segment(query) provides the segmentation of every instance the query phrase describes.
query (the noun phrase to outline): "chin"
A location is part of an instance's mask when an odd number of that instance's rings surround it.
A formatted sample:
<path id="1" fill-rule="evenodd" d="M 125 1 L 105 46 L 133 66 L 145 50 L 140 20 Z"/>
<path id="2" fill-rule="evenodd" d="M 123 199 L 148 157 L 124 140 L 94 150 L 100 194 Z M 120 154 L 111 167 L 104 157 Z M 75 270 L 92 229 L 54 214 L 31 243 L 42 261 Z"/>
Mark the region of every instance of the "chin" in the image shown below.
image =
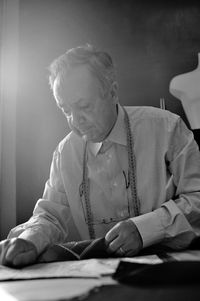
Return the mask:
<path id="1" fill-rule="evenodd" d="M 82 138 L 86 141 L 90 142 L 95 143 L 101 142 L 100 138 L 99 140 L 98 137 L 96 137 L 89 135 L 83 135 Z"/>
<path id="2" fill-rule="evenodd" d="M 82 138 L 86 141 L 94 143 L 98 143 L 103 141 L 105 138 L 105 134 L 103 134 L 99 132 L 92 131 L 85 134 L 82 134 Z"/>

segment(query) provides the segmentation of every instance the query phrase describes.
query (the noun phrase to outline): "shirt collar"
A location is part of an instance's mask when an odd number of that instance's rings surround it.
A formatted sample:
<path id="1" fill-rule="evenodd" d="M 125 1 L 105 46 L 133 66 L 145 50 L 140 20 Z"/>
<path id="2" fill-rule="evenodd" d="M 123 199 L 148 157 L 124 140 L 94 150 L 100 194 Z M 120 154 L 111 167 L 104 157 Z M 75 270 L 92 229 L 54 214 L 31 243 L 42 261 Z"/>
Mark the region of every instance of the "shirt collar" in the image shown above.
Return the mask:
<path id="1" fill-rule="evenodd" d="M 116 122 L 112 130 L 109 135 L 106 139 L 106 141 L 108 141 L 126 146 L 127 144 L 126 133 L 124 121 L 124 112 L 121 106 L 118 103 L 118 114 Z M 89 143 L 89 147 L 94 156 L 96 156 L 98 153 L 101 147 L 103 142 L 96 143 L 90 142 Z"/>

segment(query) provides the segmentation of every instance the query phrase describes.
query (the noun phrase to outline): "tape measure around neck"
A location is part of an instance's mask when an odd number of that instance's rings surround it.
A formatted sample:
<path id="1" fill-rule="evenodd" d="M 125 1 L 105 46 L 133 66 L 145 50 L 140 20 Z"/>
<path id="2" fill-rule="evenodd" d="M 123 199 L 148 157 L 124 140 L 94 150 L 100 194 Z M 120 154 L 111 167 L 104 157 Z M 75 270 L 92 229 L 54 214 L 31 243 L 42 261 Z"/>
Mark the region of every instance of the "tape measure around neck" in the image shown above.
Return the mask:
<path id="1" fill-rule="evenodd" d="M 133 137 L 131 130 L 129 118 L 127 113 L 125 109 L 123 107 L 124 113 L 124 120 L 126 131 L 127 140 L 128 162 L 129 169 L 128 172 L 130 184 L 132 200 L 133 203 L 134 215 L 137 216 L 140 214 L 140 202 L 138 198 L 137 192 L 136 171 L 136 160 L 133 148 L 134 144 Z M 93 216 L 90 199 L 90 183 L 88 175 L 87 156 L 87 142 L 86 142 L 84 150 L 83 163 L 83 177 L 81 186 L 82 188 L 82 193 L 84 197 L 85 203 L 87 221 L 90 239 L 95 239 L 95 234 Z"/>

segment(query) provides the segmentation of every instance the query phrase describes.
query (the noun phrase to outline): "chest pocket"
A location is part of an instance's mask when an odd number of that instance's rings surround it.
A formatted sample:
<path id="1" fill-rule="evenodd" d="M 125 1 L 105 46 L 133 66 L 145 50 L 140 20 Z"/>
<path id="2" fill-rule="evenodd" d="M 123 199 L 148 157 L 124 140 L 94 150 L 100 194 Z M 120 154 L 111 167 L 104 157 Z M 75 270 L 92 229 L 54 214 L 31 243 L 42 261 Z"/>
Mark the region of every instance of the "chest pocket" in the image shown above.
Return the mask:
<path id="1" fill-rule="evenodd" d="M 90 202 L 93 219 L 93 224 L 107 224 L 127 219 L 131 216 L 130 207 L 130 188 L 128 188 L 128 178 L 127 176 L 117 161 L 115 154 L 113 152 L 112 148 L 105 154 L 100 155 L 95 159 L 95 164 L 91 161 L 88 165 L 88 173 L 90 185 Z M 85 201 L 83 194 L 81 197 L 81 202 L 83 209 L 85 220 L 88 225 L 87 213 Z"/>

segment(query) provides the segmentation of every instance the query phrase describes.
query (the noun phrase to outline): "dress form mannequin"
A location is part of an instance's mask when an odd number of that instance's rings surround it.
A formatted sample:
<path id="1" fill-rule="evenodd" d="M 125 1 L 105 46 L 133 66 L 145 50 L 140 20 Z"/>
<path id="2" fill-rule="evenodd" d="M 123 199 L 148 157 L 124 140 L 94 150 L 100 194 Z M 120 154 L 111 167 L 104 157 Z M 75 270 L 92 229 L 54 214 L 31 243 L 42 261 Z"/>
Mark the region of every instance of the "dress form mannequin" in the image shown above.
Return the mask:
<path id="1" fill-rule="evenodd" d="M 169 90 L 172 95 L 181 100 L 183 107 L 191 127 L 191 129 L 200 129 L 200 53 L 198 53 L 198 65 L 196 69 L 190 72 L 183 74 L 177 76 L 172 79 L 170 83 Z"/>

